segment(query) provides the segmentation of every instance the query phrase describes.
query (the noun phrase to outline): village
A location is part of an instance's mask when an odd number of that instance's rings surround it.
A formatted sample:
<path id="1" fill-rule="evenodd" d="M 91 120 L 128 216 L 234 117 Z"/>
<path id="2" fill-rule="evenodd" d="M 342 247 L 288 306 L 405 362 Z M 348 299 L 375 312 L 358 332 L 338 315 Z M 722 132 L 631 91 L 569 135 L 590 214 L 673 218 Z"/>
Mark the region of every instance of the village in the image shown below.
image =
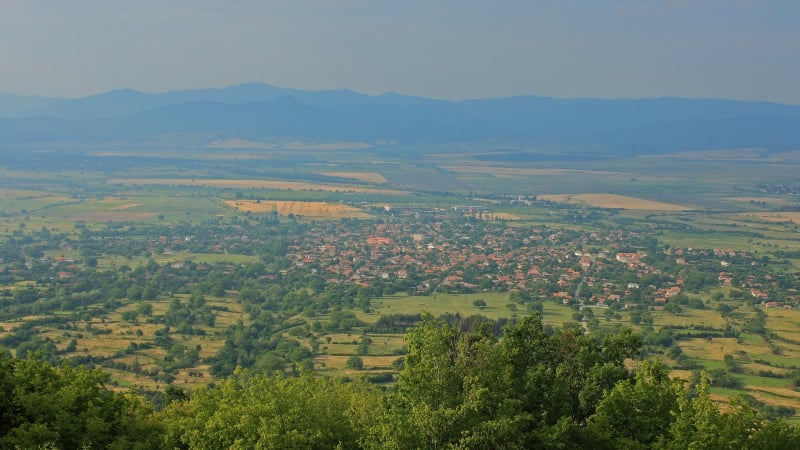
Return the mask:
<path id="1" fill-rule="evenodd" d="M 440 292 L 531 291 L 540 298 L 557 298 L 564 304 L 577 303 L 600 306 L 618 303 L 625 307 L 630 303 L 664 306 L 671 297 L 700 291 L 717 286 L 728 286 L 746 291 L 749 296 L 766 307 L 791 307 L 796 299 L 796 291 L 778 282 L 778 275 L 771 275 L 765 264 L 746 252 L 724 249 L 660 248 L 645 233 L 616 229 L 600 233 L 594 231 L 557 229 L 541 226 L 512 226 L 506 223 L 458 219 L 425 221 L 398 220 L 388 223 L 364 222 L 344 225 L 338 222 L 320 223 L 288 243 L 286 257 L 291 263 L 281 274 L 313 273 L 323 277 L 327 283 L 349 283 L 364 286 L 397 282 L 411 286 L 409 294 L 425 295 Z"/>

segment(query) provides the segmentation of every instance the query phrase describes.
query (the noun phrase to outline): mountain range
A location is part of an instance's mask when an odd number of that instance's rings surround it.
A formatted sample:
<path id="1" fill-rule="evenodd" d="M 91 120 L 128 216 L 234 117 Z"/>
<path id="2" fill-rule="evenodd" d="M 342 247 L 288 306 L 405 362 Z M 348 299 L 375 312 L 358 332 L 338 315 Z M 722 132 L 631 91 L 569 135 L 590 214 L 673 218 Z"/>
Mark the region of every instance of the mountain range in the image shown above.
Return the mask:
<path id="1" fill-rule="evenodd" d="M 127 143 L 133 147 L 142 142 L 160 142 L 166 145 L 202 145 L 223 139 L 262 141 L 331 141 L 392 142 L 396 145 L 417 145 L 462 142 L 477 142 L 533 144 L 583 152 L 633 154 L 715 149 L 752 148 L 780 151 L 800 149 L 800 106 L 766 102 L 673 98 L 635 99 L 565 99 L 531 96 L 453 101 L 391 94 L 372 96 L 348 90 L 311 91 L 276 87 L 257 83 L 248 83 L 221 89 L 183 90 L 160 93 L 147 93 L 125 89 L 74 99 L 21 96 L 0 93 L 0 148 L 115 143 Z"/>

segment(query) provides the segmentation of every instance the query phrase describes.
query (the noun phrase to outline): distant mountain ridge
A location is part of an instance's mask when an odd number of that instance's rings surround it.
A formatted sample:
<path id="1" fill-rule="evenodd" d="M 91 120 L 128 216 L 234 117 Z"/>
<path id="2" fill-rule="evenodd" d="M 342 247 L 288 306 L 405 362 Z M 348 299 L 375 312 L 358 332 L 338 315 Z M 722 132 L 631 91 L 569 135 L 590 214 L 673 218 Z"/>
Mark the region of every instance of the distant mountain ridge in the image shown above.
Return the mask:
<path id="1" fill-rule="evenodd" d="M 127 88 L 76 99 L 57 99 L 0 94 L 0 145 L 47 143 L 85 143 L 155 140 L 172 135 L 180 135 L 196 144 L 207 143 L 210 136 L 216 139 L 235 138 L 253 140 L 285 139 L 387 141 L 403 144 L 484 141 L 546 144 L 566 149 L 612 153 L 653 153 L 668 151 L 754 147 L 777 151 L 800 148 L 800 106 L 763 102 L 699 99 L 663 98 L 634 100 L 622 99 L 562 99 L 532 96 L 454 101 L 389 94 L 374 96 L 347 90 L 311 91 L 283 88 L 257 83 L 248 83 L 221 89 L 180 90 L 161 93 L 144 93 Z"/>
<path id="2" fill-rule="evenodd" d="M 32 114 L 36 110 L 61 99 L 45 97 L 19 95 L 0 92 L 0 118 L 4 118 L 25 117 Z"/>

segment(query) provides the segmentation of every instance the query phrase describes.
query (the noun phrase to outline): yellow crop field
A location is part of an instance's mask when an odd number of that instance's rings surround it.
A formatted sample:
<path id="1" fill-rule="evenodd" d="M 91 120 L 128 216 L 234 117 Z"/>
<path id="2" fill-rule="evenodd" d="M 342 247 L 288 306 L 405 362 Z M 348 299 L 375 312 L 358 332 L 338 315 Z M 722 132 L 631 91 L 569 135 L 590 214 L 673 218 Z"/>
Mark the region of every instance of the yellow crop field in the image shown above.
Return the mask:
<path id="1" fill-rule="evenodd" d="M 342 204 L 331 204 L 326 202 L 304 201 L 283 201 L 263 200 L 259 201 L 241 200 L 224 201 L 226 205 L 233 207 L 241 211 L 259 213 L 265 213 L 275 210 L 281 215 L 286 215 L 291 214 L 308 218 L 334 219 L 346 217 L 349 218 L 370 218 L 368 214 L 357 208 Z"/>
<path id="2" fill-rule="evenodd" d="M 135 185 L 155 185 L 178 186 L 198 186 L 228 188 L 256 189 L 295 190 L 337 192 L 376 193 L 379 194 L 397 195 L 408 194 L 404 191 L 387 189 L 368 188 L 355 186 L 313 183 L 289 181 L 269 180 L 219 179 L 194 179 L 172 178 L 135 178 L 131 179 L 109 179 L 108 184 Z"/>
<path id="3" fill-rule="evenodd" d="M 800 394 L 794 389 L 790 387 L 759 386 L 752 388 L 748 388 L 748 392 L 758 399 L 770 404 L 780 406 L 797 407 L 798 402 L 800 402 Z M 764 393 L 771 394 L 767 396 L 763 395 Z"/>
<path id="4" fill-rule="evenodd" d="M 736 354 L 738 350 L 743 349 L 749 353 L 758 354 L 757 351 L 762 349 L 757 346 L 745 346 L 738 344 L 735 338 L 714 338 L 711 342 L 702 338 L 695 338 L 682 341 L 681 347 L 686 355 L 690 357 L 699 358 L 722 361 L 725 354 Z M 768 348 L 764 348 L 763 351 L 768 351 Z"/>
<path id="5" fill-rule="evenodd" d="M 667 211 L 682 211 L 692 209 L 686 206 L 661 202 L 614 194 L 549 194 L 536 197 L 540 200 L 546 200 L 560 203 L 583 204 L 596 207 L 604 208 L 625 209 L 644 210 Z"/>
<path id="6" fill-rule="evenodd" d="M 384 176 L 379 173 L 375 172 L 354 172 L 337 171 L 333 172 L 323 172 L 320 174 L 327 176 L 349 178 L 370 183 L 386 183 L 388 180 Z"/>

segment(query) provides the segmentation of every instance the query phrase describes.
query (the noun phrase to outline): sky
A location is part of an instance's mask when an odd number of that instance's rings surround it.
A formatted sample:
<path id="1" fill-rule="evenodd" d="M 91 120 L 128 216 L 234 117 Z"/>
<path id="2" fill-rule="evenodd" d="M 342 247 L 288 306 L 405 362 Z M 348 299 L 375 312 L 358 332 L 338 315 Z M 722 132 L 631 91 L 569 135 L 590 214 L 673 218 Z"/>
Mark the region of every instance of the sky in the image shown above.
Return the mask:
<path id="1" fill-rule="evenodd" d="M 347 88 L 370 94 L 393 93 L 453 99 L 536 95 L 558 97 L 637 98 L 666 96 L 765 100 L 800 105 L 800 0 L 241 0 L 0 0 L 0 91 L 17 94 L 78 97 L 125 87 L 149 92 L 227 86 L 245 82 L 262 82 L 278 86 L 312 90 Z"/>

